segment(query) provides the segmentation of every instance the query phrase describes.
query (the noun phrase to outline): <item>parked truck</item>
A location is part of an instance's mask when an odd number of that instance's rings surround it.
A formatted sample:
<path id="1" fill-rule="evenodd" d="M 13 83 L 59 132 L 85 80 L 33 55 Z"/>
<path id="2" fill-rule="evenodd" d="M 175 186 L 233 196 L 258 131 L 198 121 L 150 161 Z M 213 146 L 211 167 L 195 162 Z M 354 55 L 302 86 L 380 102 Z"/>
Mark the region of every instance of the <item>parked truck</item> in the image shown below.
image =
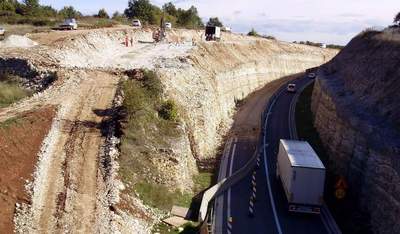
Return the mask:
<path id="1" fill-rule="evenodd" d="M 220 41 L 221 37 L 221 28 L 216 26 L 206 26 L 205 31 L 205 35 L 206 41 Z"/>
<path id="2" fill-rule="evenodd" d="M 308 142 L 302 141 L 288 140 L 280 139 L 279 150 L 277 161 L 277 166 L 276 170 L 277 178 L 281 180 L 282 184 L 288 203 L 288 208 L 289 212 L 294 212 L 320 214 L 321 207 L 323 203 L 323 197 L 325 178 L 325 168 L 318 156 L 309 144 Z"/>
<path id="3" fill-rule="evenodd" d="M 5 29 L 4 28 L 0 26 L 0 40 L 3 40 L 5 37 Z"/>

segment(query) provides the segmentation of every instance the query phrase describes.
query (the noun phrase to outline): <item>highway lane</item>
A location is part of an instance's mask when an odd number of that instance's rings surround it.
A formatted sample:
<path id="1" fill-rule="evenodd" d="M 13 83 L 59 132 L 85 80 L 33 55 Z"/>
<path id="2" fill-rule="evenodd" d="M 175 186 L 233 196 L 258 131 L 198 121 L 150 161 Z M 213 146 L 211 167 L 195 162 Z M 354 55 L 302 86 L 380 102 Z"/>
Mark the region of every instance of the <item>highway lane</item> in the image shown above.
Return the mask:
<path id="1" fill-rule="evenodd" d="M 254 217 L 249 217 L 249 202 L 252 191 L 251 180 L 251 174 L 231 188 L 230 191 L 225 192 L 223 196 L 225 206 L 222 222 L 222 233 L 236 233 L 241 234 L 252 233 L 256 234 L 271 233 L 328 233 L 320 216 L 299 214 L 299 215 L 287 213 L 287 204 L 281 184 L 275 177 L 276 163 L 276 157 L 278 149 L 278 144 L 280 139 L 290 139 L 289 122 L 289 115 L 290 107 L 294 94 L 284 91 L 276 98 L 276 102 L 272 105 L 265 130 L 265 159 L 263 151 L 260 155 L 261 157 L 261 166 L 256 172 L 256 201 L 254 204 Z M 247 161 L 253 154 L 255 147 L 258 142 L 244 138 L 239 138 L 234 145 L 231 146 L 228 164 L 228 168 L 232 167 L 232 173 L 244 166 Z M 308 82 L 308 78 L 304 78 L 295 81 L 298 89 L 303 86 Z M 271 192 L 268 191 L 267 183 L 266 168 L 269 172 L 268 177 L 270 181 Z M 274 199 L 272 204 L 270 193 Z"/>

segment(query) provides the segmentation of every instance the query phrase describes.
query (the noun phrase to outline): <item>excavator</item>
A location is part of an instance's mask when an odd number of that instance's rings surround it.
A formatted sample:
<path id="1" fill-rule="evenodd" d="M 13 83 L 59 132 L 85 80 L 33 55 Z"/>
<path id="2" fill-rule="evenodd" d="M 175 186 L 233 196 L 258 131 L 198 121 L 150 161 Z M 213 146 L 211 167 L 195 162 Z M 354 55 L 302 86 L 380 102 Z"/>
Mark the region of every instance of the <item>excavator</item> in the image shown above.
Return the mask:
<path id="1" fill-rule="evenodd" d="M 163 15 L 161 18 L 160 23 L 160 27 L 158 29 L 154 31 L 152 36 L 155 42 L 158 43 L 164 41 L 166 37 L 166 27 L 164 18 L 165 14 L 165 11 Z"/>

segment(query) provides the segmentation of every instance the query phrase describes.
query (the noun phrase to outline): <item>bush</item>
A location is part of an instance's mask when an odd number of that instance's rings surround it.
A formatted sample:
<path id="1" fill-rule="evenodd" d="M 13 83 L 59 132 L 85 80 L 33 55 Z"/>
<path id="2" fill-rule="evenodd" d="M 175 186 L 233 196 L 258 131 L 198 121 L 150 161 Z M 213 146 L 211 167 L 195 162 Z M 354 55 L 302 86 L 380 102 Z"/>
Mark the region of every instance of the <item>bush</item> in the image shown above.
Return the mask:
<path id="1" fill-rule="evenodd" d="M 162 85 L 159 79 L 154 71 L 148 70 L 143 70 L 143 84 L 144 88 L 146 88 L 152 98 L 153 96 L 159 100 L 160 96 L 163 91 Z"/>
<path id="2" fill-rule="evenodd" d="M 0 74 L 0 108 L 5 107 L 22 99 L 32 94 L 33 93 L 20 87 L 17 82 L 15 77 L 7 73 L 3 72 L 1 73 Z"/>
<path id="3" fill-rule="evenodd" d="M 177 107 L 174 101 L 172 100 L 168 100 L 163 103 L 162 104 L 159 111 L 158 112 L 160 117 L 166 120 L 174 121 L 177 119 L 178 113 Z"/>
<path id="4" fill-rule="evenodd" d="M 258 32 L 254 30 L 256 29 L 252 28 L 251 31 L 246 35 L 251 36 L 259 36 Z"/>
<path id="5" fill-rule="evenodd" d="M 99 18 L 106 18 L 106 19 L 110 18 L 108 14 L 104 8 L 102 8 L 102 10 L 101 8 L 96 16 Z"/>
<path id="6" fill-rule="evenodd" d="M 208 26 L 223 27 L 223 23 L 220 21 L 218 17 L 211 17 L 208 22 L 207 25 Z"/>

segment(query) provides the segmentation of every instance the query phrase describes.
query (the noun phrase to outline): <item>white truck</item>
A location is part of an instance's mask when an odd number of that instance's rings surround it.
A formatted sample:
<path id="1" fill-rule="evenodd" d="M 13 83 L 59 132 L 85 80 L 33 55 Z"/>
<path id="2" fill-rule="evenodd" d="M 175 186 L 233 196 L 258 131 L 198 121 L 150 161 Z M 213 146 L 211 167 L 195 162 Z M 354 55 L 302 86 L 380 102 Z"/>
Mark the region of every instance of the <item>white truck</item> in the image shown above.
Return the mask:
<path id="1" fill-rule="evenodd" d="M 285 192 L 288 203 L 288 208 L 289 212 L 294 212 L 320 214 L 322 203 L 323 205 L 323 197 L 325 178 L 325 168 L 318 156 L 309 144 L 308 142 L 302 141 L 288 140 L 280 139 L 279 150 L 277 161 L 277 166 L 276 170 L 277 178 L 281 180 L 283 188 Z"/>
<path id="2" fill-rule="evenodd" d="M 0 26 L 0 38 L 1 40 L 5 38 L 5 29 Z"/>
<path id="3" fill-rule="evenodd" d="M 205 31 L 205 35 L 206 41 L 220 41 L 221 37 L 221 28 L 216 26 L 206 26 Z"/>

